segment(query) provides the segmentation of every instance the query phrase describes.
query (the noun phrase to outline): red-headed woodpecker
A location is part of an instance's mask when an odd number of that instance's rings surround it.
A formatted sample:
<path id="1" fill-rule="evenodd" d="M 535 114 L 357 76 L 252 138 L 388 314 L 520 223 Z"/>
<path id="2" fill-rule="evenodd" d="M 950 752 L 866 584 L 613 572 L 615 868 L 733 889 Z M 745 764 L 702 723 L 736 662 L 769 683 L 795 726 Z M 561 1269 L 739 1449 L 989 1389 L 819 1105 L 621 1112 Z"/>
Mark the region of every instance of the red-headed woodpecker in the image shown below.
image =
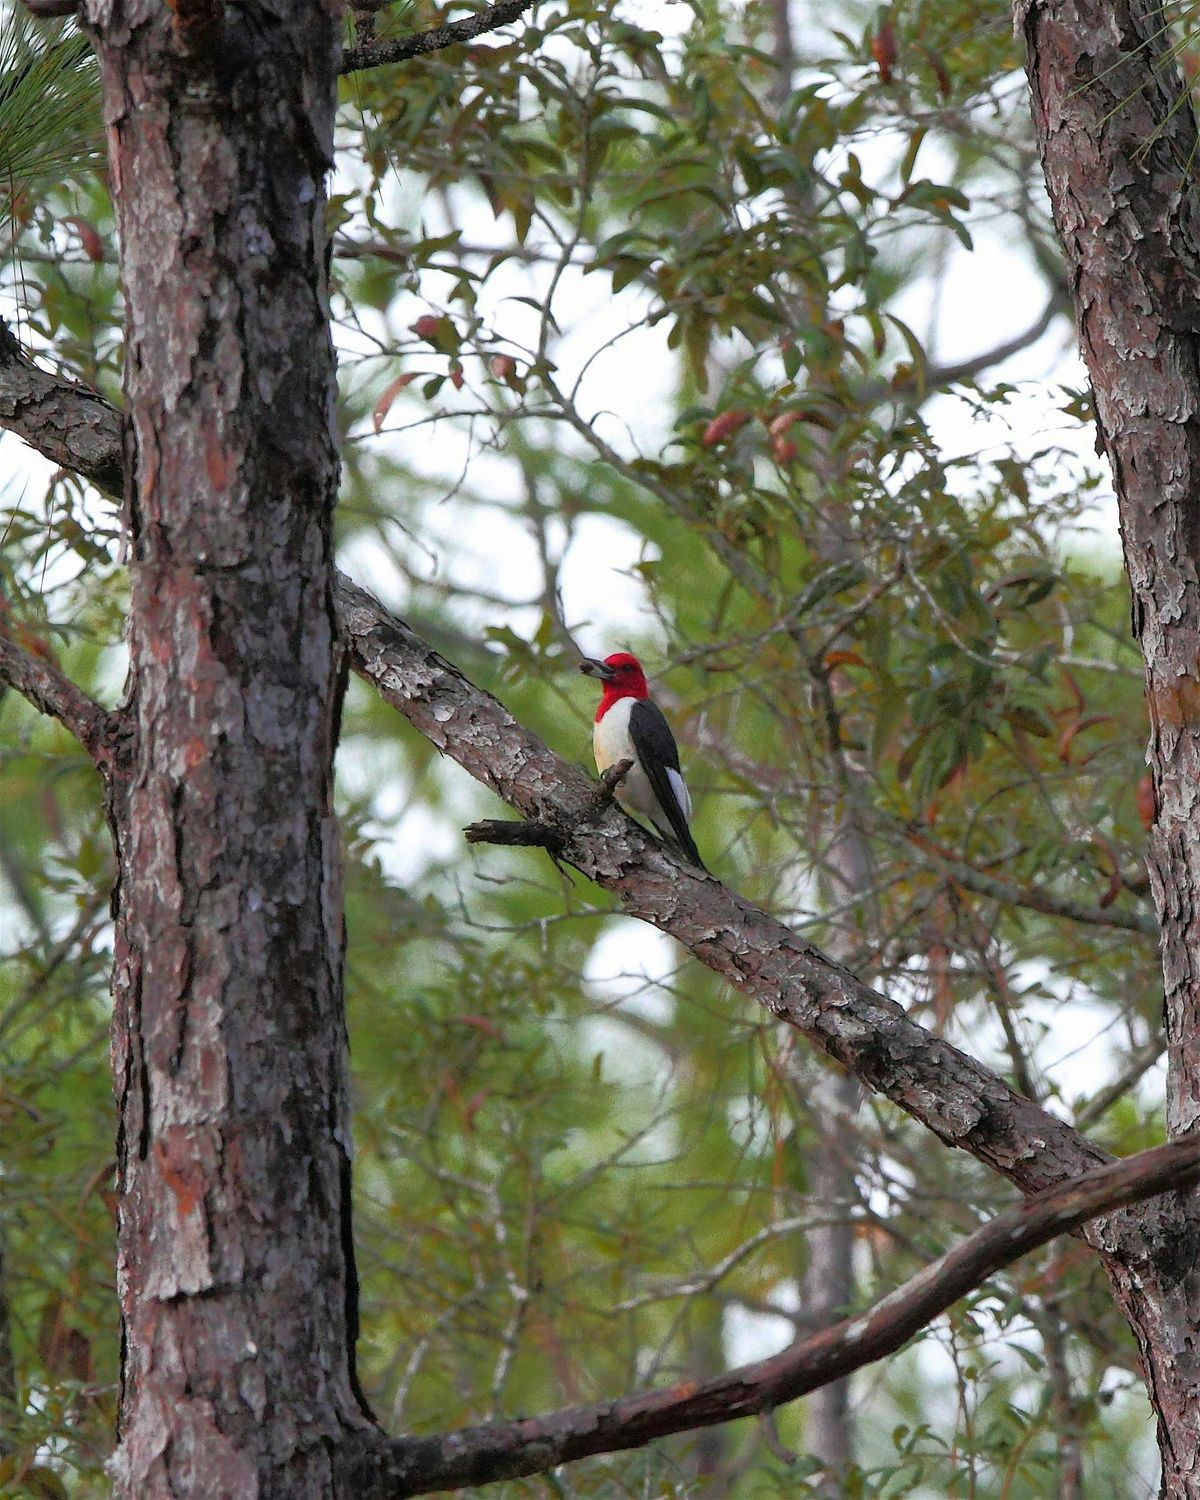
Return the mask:
<path id="1" fill-rule="evenodd" d="M 616 800 L 628 813 L 648 818 L 666 842 L 701 870 L 705 869 L 689 829 L 692 803 L 681 772 L 676 742 L 664 714 L 650 698 L 645 674 L 637 657 L 622 651 L 601 660 L 584 658 L 579 671 L 602 680 L 603 692 L 594 720 L 593 745 L 596 764 L 600 772 L 625 759 L 634 764 L 615 790 Z"/>

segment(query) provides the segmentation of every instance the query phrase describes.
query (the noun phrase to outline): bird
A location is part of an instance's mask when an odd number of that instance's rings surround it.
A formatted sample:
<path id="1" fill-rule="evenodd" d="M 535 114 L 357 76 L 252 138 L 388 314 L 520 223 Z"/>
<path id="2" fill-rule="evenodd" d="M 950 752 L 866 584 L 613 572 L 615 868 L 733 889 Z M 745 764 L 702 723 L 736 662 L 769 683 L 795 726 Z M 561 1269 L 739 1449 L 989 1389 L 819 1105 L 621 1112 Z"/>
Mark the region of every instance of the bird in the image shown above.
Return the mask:
<path id="1" fill-rule="evenodd" d="M 578 670 L 602 681 L 602 695 L 593 724 L 593 750 L 599 773 L 625 759 L 634 763 L 615 791 L 616 800 L 627 813 L 647 818 L 665 841 L 696 867 L 707 873 L 689 828 L 692 810 L 691 800 L 681 771 L 677 745 L 665 715 L 651 699 L 644 671 L 636 655 L 619 651 L 602 660 L 583 658 Z"/>

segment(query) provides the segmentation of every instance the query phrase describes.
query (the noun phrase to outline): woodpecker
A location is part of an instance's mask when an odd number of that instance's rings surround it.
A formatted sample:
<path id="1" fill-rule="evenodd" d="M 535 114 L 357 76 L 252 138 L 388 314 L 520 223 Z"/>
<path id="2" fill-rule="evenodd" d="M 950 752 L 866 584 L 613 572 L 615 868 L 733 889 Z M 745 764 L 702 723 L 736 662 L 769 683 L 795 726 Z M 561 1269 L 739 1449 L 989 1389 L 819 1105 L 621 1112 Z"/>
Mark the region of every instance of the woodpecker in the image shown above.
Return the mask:
<path id="1" fill-rule="evenodd" d="M 621 651 L 601 660 L 586 658 L 580 663 L 580 672 L 600 679 L 604 687 L 593 727 L 593 750 L 599 772 L 623 760 L 632 760 L 634 764 L 615 790 L 616 800 L 628 813 L 648 818 L 666 842 L 701 870 L 705 869 L 689 829 L 692 803 L 681 772 L 677 744 L 664 714 L 650 698 L 644 670 L 633 654 Z"/>

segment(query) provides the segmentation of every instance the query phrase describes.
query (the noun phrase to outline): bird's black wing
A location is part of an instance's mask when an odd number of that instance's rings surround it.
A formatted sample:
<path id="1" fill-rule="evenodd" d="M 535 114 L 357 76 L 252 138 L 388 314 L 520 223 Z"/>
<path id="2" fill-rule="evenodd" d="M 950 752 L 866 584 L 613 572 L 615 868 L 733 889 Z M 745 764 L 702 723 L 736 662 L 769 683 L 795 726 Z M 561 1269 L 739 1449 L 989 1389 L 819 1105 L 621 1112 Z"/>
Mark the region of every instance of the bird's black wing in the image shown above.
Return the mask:
<path id="1" fill-rule="evenodd" d="M 689 829 L 687 817 L 675 794 L 668 770 L 681 771 L 675 739 L 666 718 L 655 704 L 647 699 L 634 702 L 629 719 L 629 732 L 640 764 L 670 825 L 660 830 L 665 837 L 675 842 L 688 860 L 701 869 L 705 869 Z"/>

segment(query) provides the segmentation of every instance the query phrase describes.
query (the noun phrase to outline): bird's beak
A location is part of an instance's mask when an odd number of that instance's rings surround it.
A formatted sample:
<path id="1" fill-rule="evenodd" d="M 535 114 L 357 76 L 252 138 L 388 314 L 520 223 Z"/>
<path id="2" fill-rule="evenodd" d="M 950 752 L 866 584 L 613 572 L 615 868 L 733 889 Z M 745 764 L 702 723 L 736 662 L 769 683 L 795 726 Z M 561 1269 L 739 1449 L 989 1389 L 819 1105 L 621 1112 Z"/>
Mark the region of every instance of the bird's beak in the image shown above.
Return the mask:
<path id="1" fill-rule="evenodd" d="M 601 661 L 589 658 L 583 658 L 579 664 L 579 670 L 586 675 L 597 677 L 605 681 L 611 680 L 615 674 L 614 669 Z"/>

